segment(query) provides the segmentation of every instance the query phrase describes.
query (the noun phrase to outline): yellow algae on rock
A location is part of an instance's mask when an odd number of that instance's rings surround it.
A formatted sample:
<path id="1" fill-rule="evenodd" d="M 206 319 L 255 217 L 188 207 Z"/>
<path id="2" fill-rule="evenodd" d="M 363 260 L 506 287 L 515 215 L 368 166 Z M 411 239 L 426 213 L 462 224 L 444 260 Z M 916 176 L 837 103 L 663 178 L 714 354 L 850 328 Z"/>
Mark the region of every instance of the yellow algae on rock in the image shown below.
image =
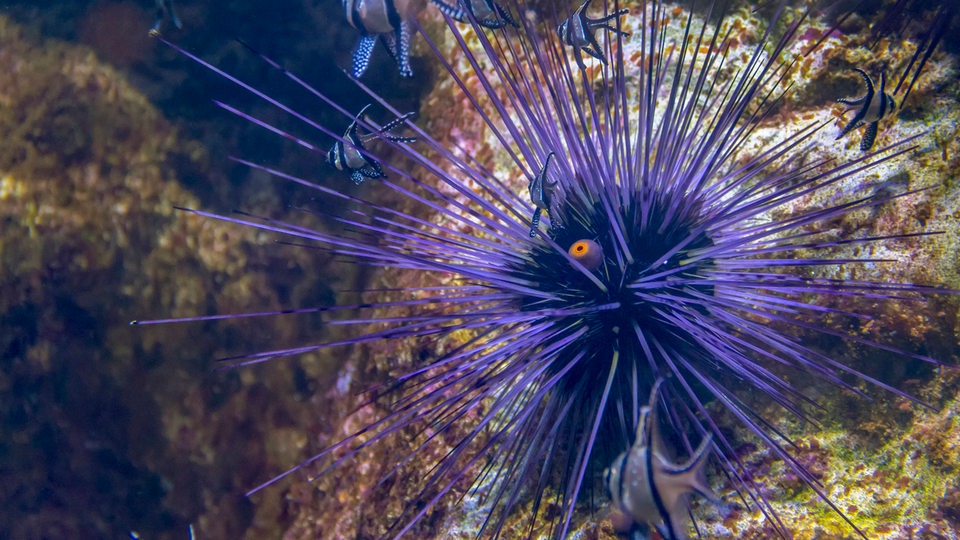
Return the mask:
<path id="1" fill-rule="evenodd" d="M 200 206 L 199 199 L 181 184 L 171 163 L 188 159 L 199 172 L 209 168 L 206 158 L 118 71 L 102 63 L 86 48 L 57 41 L 32 39 L 17 25 L 0 15 L 0 263 L 0 389 L 5 389 L 0 409 L 8 442 L 0 459 L 0 468 L 7 470 L 0 496 L 8 512 L 0 527 L 0 538 L 82 538 L 92 533 L 120 539 L 135 525 L 145 538 L 197 516 L 198 538 L 239 538 L 247 528 L 242 492 L 300 456 L 310 434 L 317 431 L 316 409 L 304 407 L 293 367 L 278 365 L 245 382 L 232 374 L 209 375 L 218 357 L 321 332 L 313 319 L 274 318 L 217 325 L 130 327 L 129 320 L 281 308 L 283 302 L 306 304 L 327 296 L 325 263 L 307 250 L 284 249 L 254 230 L 215 223 L 173 208 Z M 329 361 L 314 355 L 301 360 L 320 384 L 334 381 Z M 259 512 L 272 535 L 279 528 L 279 508 Z M 55 504 L 49 504 L 49 478 L 59 478 Z M 343 288 L 353 288 L 354 273 L 338 273 Z"/>

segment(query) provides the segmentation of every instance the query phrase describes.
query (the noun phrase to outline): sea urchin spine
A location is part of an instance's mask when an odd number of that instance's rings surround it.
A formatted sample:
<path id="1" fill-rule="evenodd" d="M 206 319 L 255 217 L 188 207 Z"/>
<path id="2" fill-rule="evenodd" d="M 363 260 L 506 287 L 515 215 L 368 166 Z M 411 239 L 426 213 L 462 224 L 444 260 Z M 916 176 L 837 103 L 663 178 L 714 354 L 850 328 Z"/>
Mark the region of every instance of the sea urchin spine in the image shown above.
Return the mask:
<path id="1" fill-rule="evenodd" d="M 737 456 L 718 416 L 736 417 L 842 516 L 812 475 L 782 447 L 787 440 L 746 399 L 761 394 L 802 420 L 813 402 L 792 378 L 810 372 L 828 383 L 859 392 L 850 381 L 865 381 L 910 397 L 818 350 L 813 341 L 823 335 L 929 362 L 935 361 L 817 322 L 825 313 L 835 319 L 868 317 L 822 304 L 827 298 L 894 300 L 943 292 L 907 283 L 817 278 L 818 267 L 884 262 L 832 256 L 838 245 L 883 243 L 891 238 L 836 238 L 824 234 L 832 220 L 885 203 L 901 195 L 877 194 L 825 206 L 788 211 L 794 204 L 912 150 L 910 139 L 844 163 L 802 159 L 827 123 L 814 123 L 748 152 L 758 126 L 778 109 L 794 66 L 791 49 L 803 16 L 790 23 L 780 7 L 750 45 L 733 52 L 731 19 L 708 1 L 702 17 L 655 0 L 637 5 L 597 1 L 592 8 L 605 15 L 627 9 L 615 32 L 602 33 L 603 61 L 582 66 L 555 33 L 563 15 L 529 11 L 515 3 L 504 3 L 521 24 L 488 31 L 475 23 L 467 29 L 445 16 L 457 49 L 453 60 L 428 36 L 425 40 L 510 163 L 509 174 L 494 175 L 488 167 L 408 121 L 419 143 L 381 141 L 418 167 L 413 171 L 383 163 L 390 176 L 374 188 L 399 192 L 415 210 L 398 210 L 343 193 L 330 177 L 318 183 L 247 161 L 241 163 L 323 192 L 357 209 L 357 218 L 339 218 L 349 232 L 327 233 L 280 222 L 194 211 L 200 215 L 271 231 L 389 271 L 439 275 L 437 284 L 407 291 L 407 299 L 301 310 L 356 312 L 354 317 L 330 322 L 355 327 L 354 338 L 239 356 L 230 361 L 242 365 L 343 345 L 408 339 L 428 340 L 462 330 L 470 334 L 458 348 L 414 366 L 385 386 L 390 412 L 267 484 L 337 454 L 318 474 L 339 466 L 365 448 L 412 426 L 427 435 L 396 466 L 406 463 L 443 434 L 456 437 L 424 475 L 418 501 L 410 501 L 389 534 L 404 535 L 465 478 L 487 486 L 488 514 L 479 533 L 499 536 L 521 502 L 531 502 L 529 535 L 546 500 L 559 503 L 549 534 L 562 539 L 572 529 L 575 504 L 588 489 L 598 491 L 600 471 L 629 446 L 655 380 L 664 379 L 660 402 L 676 453 L 692 453 L 694 442 L 713 436 L 722 468 L 748 504 L 757 504 L 780 535 L 790 534 Z M 341 136 L 187 52 L 183 53 L 335 139 Z M 223 104 L 226 109 L 320 154 L 324 148 Z M 284 70 L 290 80 L 346 113 L 302 79 Z M 373 91 L 357 81 L 357 85 L 396 116 L 401 116 Z"/>

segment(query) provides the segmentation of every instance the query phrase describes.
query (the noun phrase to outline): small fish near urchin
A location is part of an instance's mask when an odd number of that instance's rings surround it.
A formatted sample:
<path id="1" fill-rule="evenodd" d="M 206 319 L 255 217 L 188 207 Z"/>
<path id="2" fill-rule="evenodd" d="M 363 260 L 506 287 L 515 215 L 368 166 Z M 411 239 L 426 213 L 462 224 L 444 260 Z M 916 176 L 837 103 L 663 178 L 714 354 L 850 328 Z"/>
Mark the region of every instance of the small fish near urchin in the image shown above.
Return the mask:
<path id="1" fill-rule="evenodd" d="M 672 463 L 662 453 L 657 410 L 659 406 L 659 389 L 664 379 L 660 379 L 654 383 L 648 404 L 642 408 L 635 438 L 630 450 L 618 456 L 604 472 L 604 483 L 610 497 L 614 515 L 612 519 L 616 532 L 626 535 L 636 528 L 641 534 L 647 534 L 651 525 L 666 539 L 685 539 L 686 522 L 688 518 L 687 497 L 697 494 L 716 504 L 720 503 L 719 499 L 707 483 L 705 469 L 712 447 L 712 434 L 708 434 L 685 463 Z"/>
<path id="2" fill-rule="evenodd" d="M 867 73 L 859 68 L 854 69 L 860 75 L 866 86 L 865 94 L 858 98 L 839 98 L 838 102 L 853 107 L 854 116 L 842 129 L 837 139 L 841 138 L 856 128 L 867 125 L 861 140 L 860 148 L 863 152 L 871 149 L 878 133 L 878 127 L 879 121 L 895 112 L 896 104 L 894 99 L 886 90 L 886 78 L 885 73 L 881 71 L 880 86 L 876 88 L 873 81 Z"/>
<path id="3" fill-rule="evenodd" d="M 379 162 L 368 155 L 367 144 L 376 139 L 381 139 L 393 142 L 410 143 L 415 142 L 416 138 L 392 135 L 391 132 L 401 127 L 414 113 L 408 113 L 398 117 L 379 128 L 368 133 L 360 134 L 358 123 L 364 120 L 367 111 L 371 105 L 368 104 L 361 110 L 348 127 L 342 139 L 334 143 L 327 153 L 327 163 L 340 171 L 348 172 L 354 183 L 359 185 L 366 179 L 378 179 L 386 177 Z"/>
<path id="4" fill-rule="evenodd" d="M 882 265 L 886 260 L 834 256 L 838 245 L 886 246 L 891 241 L 933 234 L 912 229 L 895 235 L 837 238 L 831 224 L 846 215 L 876 207 L 901 196 L 883 192 L 826 205 L 802 206 L 805 197 L 879 170 L 914 150 L 912 137 L 853 160 L 806 159 L 828 121 L 816 122 L 747 150 L 763 120 L 776 114 L 801 19 L 788 19 L 781 8 L 763 27 L 728 40 L 737 26 L 711 10 L 701 15 L 657 1 L 632 8 L 621 23 L 631 34 L 603 32 L 599 44 L 608 63 L 583 71 L 554 30 L 569 14 L 534 13 L 506 1 L 504 7 L 525 13 L 519 29 L 447 28 L 441 36 L 423 32 L 429 48 L 442 58 L 446 80 L 465 108 L 433 106 L 437 118 L 412 127 L 419 149 L 385 141 L 404 161 L 403 168 L 383 160 L 390 177 L 375 184 L 407 202 L 402 208 L 387 207 L 257 163 L 245 165 L 335 196 L 369 219 L 351 219 L 345 232 L 316 231 L 288 223 L 194 210 L 198 215 L 260 229 L 382 271 L 403 286 L 372 288 L 363 302 L 335 306 L 350 319 L 330 321 L 351 330 L 345 339 L 235 356 L 229 363 L 241 366 L 342 346 L 365 346 L 398 359 L 366 405 L 379 414 L 309 458 L 250 492 L 273 498 L 283 479 L 338 488 L 332 503 L 356 496 L 339 476 L 353 467 L 381 470 L 380 486 L 410 486 L 365 536 L 442 535 L 443 525 L 429 519 L 442 509 L 479 511 L 478 536 L 567 537 L 602 508 L 602 470 L 631 446 L 656 380 L 664 419 L 664 453 L 692 455 L 702 440 L 713 440 L 719 474 L 706 485 L 763 516 L 767 535 L 791 536 L 770 497 L 777 484 L 761 481 L 740 459 L 728 428 L 742 427 L 847 523 L 847 533 L 862 533 L 811 473 L 784 448 L 790 444 L 767 411 L 752 405 L 761 397 L 785 416 L 807 421 L 816 402 L 805 385 L 808 378 L 861 395 L 859 384 L 874 384 L 908 400 L 910 396 L 820 350 L 818 337 L 897 355 L 905 362 L 938 362 L 866 336 L 842 321 L 869 319 L 869 305 L 950 292 L 898 281 L 823 277 L 817 271 L 838 266 Z M 491 140 L 452 140 L 479 120 Z M 364 459 L 396 438 L 407 441 L 407 450 Z M 319 96 L 305 79 L 285 73 L 294 83 Z M 600 1 L 598 11 L 616 13 L 622 5 Z M 530 204 L 547 222 L 546 227 L 534 227 Z M 298 312 L 324 314 L 332 309 L 305 305 Z M 249 85 L 230 79 L 271 103 L 280 105 Z M 353 81 L 377 102 L 377 90 Z M 215 320 L 224 316 L 203 316 L 184 320 Z"/>
<path id="5" fill-rule="evenodd" d="M 585 52 L 602 63 L 606 63 L 606 59 L 595 33 L 599 30 L 603 30 L 624 36 L 629 35 L 612 25 L 610 21 L 615 21 L 620 17 L 628 13 L 628 9 L 621 9 L 599 18 L 590 18 L 586 12 L 593 0 L 585 0 L 573 14 L 557 26 L 557 33 L 562 41 L 573 48 L 577 62 L 581 69 L 585 69 L 581 53 Z"/>
<path id="6" fill-rule="evenodd" d="M 551 151 L 547 156 L 545 161 L 539 172 L 531 179 L 528 185 L 528 190 L 531 201 L 534 205 L 534 211 L 531 221 L 530 237 L 536 237 L 541 217 L 544 212 L 549 212 L 551 204 L 552 191 L 557 182 L 549 180 L 549 167 L 551 159 L 555 156 Z"/>

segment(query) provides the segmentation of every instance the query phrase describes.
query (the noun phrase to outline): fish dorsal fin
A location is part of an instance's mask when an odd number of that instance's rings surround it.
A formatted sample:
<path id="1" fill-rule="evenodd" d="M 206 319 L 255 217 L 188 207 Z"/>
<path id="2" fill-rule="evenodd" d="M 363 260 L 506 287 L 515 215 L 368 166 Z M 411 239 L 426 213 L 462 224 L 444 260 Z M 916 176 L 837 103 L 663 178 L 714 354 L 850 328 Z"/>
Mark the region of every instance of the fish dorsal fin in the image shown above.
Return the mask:
<path id="1" fill-rule="evenodd" d="M 657 422 L 657 402 L 660 388 L 665 379 L 659 378 L 654 384 L 650 394 L 650 398 L 648 404 L 640 409 L 640 414 L 634 446 L 645 446 L 655 451 L 660 448 L 659 443 L 659 436 L 656 428 Z"/>

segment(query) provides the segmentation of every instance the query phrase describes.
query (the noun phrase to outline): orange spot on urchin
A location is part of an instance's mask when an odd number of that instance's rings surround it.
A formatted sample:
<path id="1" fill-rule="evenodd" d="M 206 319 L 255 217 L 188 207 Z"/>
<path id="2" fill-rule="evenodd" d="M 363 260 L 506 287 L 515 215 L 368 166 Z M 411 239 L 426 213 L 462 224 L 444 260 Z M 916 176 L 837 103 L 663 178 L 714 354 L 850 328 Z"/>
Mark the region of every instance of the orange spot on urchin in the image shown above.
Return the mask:
<path id="1" fill-rule="evenodd" d="M 593 270 L 599 267 L 603 261 L 603 254 L 601 246 L 592 240 L 588 239 L 581 239 L 572 244 L 568 250 L 569 255 L 589 270 Z"/>

